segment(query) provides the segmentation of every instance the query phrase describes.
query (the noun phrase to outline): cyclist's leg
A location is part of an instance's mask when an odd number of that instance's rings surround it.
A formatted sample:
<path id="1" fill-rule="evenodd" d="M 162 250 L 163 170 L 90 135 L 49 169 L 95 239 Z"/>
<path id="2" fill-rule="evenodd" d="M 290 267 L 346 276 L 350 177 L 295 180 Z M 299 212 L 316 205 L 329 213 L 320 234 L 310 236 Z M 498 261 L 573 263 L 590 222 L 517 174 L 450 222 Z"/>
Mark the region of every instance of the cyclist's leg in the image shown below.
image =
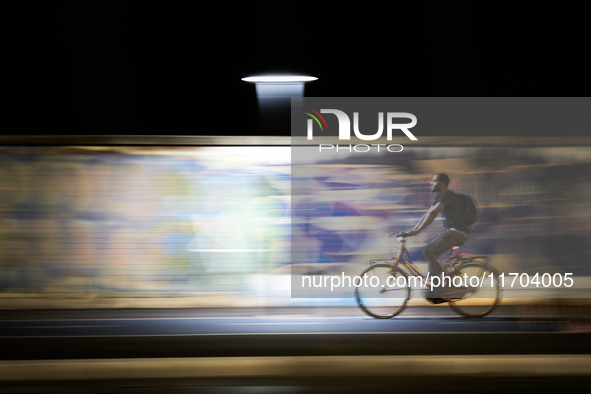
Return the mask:
<path id="1" fill-rule="evenodd" d="M 439 234 L 426 244 L 423 250 L 423 254 L 430 267 L 430 273 L 431 277 L 437 276 L 441 277 L 443 270 L 442 266 L 437 259 L 438 256 L 449 250 L 454 246 L 463 244 L 468 238 L 465 233 L 463 233 L 449 229 L 445 229 L 439 233 Z M 435 292 L 434 294 L 429 294 L 429 297 L 437 297 L 439 292 Z"/>
<path id="2" fill-rule="evenodd" d="M 437 259 L 438 256 L 449 250 L 454 246 L 463 244 L 468 238 L 462 233 L 449 229 L 445 229 L 427 243 L 423 249 L 423 254 L 426 260 L 430 265 L 431 276 L 440 276 L 443 271 L 442 266 Z"/>

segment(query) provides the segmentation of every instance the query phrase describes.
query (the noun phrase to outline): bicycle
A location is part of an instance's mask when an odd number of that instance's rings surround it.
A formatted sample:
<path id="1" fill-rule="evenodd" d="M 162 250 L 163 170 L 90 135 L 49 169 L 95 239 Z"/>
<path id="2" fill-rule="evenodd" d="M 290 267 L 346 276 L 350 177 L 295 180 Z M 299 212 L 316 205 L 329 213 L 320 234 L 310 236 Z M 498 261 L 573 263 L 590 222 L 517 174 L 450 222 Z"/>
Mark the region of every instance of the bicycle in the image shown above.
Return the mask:
<path id="1" fill-rule="evenodd" d="M 401 313 L 406 307 L 411 295 L 411 286 L 414 281 L 414 287 L 427 287 L 433 289 L 439 277 L 430 277 L 430 274 L 424 275 L 411 261 L 406 245 L 406 233 L 390 234 L 388 241 L 392 257 L 388 259 L 373 259 L 369 261 L 370 266 L 361 273 L 360 277 L 364 279 L 355 289 L 355 297 L 358 305 L 363 312 L 372 317 L 382 319 L 391 318 Z M 445 296 L 451 309 L 459 315 L 472 318 L 484 317 L 494 311 L 499 304 L 500 300 L 499 276 L 497 271 L 489 262 L 488 256 L 459 253 L 459 247 L 455 246 L 449 253 L 443 272 L 449 279 L 452 289 L 446 291 Z M 395 257 L 395 249 L 391 240 L 394 235 L 400 244 Z"/>

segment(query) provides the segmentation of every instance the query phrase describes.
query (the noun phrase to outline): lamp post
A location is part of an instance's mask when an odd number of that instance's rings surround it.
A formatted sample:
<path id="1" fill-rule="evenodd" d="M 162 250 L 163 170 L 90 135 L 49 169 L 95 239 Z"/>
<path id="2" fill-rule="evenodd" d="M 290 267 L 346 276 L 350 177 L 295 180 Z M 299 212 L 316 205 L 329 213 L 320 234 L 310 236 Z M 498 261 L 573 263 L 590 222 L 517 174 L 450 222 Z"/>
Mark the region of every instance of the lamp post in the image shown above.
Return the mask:
<path id="1" fill-rule="evenodd" d="M 260 126 L 262 131 L 266 134 L 280 133 L 282 128 L 289 128 L 290 120 L 291 97 L 302 97 L 304 92 L 304 83 L 316 80 L 316 77 L 306 76 L 280 75 L 267 75 L 242 78 L 243 81 L 255 83 L 259 112 Z"/>

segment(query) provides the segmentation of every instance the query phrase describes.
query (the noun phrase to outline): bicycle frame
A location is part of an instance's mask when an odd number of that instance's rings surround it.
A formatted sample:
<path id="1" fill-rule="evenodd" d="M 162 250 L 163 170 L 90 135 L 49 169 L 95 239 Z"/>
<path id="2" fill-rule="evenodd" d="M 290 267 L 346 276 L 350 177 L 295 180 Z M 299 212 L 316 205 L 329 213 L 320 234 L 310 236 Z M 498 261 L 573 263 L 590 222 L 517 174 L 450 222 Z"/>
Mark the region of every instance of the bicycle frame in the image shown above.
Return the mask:
<path id="1" fill-rule="evenodd" d="M 392 269 L 394 272 L 399 266 L 404 273 L 410 276 L 418 276 L 426 279 L 429 277 L 423 273 L 414 265 L 406 248 L 406 239 L 403 237 L 396 237 L 400 244 L 396 256 L 390 259 L 372 259 L 369 264 L 372 265 L 380 263 L 387 263 L 392 265 Z M 456 269 L 458 269 L 465 265 L 473 262 L 476 260 L 483 260 L 482 271 L 489 267 L 489 257 L 484 255 L 473 255 L 460 253 L 454 256 L 450 251 L 444 267 L 449 265 Z"/>
<path id="2" fill-rule="evenodd" d="M 405 246 L 406 244 L 406 239 L 402 237 L 397 237 L 397 239 L 400 243 L 396 257 L 391 258 L 386 260 L 382 259 L 376 259 L 370 260 L 370 266 L 379 263 L 388 263 L 392 265 L 393 272 L 396 268 L 400 267 L 402 271 L 406 274 L 410 276 L 416 276 L 421 277 L 426 279 L 427 275 L 423 274 L 413 263 L 407 250 Z"/>

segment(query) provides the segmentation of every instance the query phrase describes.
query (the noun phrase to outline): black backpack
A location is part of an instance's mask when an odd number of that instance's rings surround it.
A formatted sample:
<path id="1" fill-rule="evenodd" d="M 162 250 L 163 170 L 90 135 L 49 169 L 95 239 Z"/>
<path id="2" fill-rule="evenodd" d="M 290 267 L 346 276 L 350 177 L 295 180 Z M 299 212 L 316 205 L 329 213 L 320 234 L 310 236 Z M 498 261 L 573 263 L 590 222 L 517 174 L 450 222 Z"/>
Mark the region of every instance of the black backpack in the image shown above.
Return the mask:
<path id="1" fill-rule="evenodd" d="M 463 223 L 467 226 L 474 224 L 476 220 L 476 206 L 473 199 L 468 195 L 456 193 L 459 201 L 460 211 L 461 212 L 460 217 Z"/>

